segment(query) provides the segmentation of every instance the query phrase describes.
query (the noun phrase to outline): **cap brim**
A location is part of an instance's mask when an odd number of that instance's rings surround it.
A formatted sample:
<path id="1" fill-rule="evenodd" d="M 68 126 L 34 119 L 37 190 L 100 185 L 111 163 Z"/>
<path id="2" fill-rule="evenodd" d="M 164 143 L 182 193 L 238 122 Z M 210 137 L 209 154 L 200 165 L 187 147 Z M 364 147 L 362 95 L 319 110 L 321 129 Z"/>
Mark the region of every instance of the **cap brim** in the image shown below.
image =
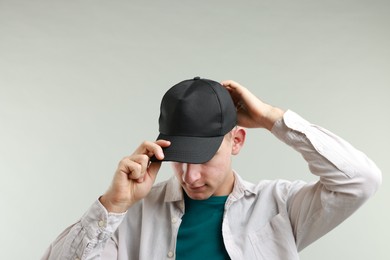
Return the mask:
<path id="1" fill-rule="evenodd" d="M 162 139 L 170 141 L 171 143 L 170 147 L 163 148 L 164 155 L 164 159 L 161 161 L 171 161 L 187 163 L 199 164 L 204 163 L 210 160 L 215 154 L 219 148 L 223 140 L 224 136 L 208 137 L 198 137 L 178 136 L 174 136 L 159 134 L 156 140 Z M 153 161 L 158 161 L 154 156 L 150 159 Z"/>

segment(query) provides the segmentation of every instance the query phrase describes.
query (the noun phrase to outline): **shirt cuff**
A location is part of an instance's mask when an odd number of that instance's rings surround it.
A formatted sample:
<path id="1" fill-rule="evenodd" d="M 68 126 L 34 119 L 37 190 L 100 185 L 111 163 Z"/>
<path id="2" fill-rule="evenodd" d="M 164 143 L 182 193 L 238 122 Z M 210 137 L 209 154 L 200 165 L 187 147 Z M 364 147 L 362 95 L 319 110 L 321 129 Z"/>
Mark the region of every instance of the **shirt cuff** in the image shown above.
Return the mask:
<path id="1" fill-rule="evenodd" d="M 286 143 L 291 145 L 296 137 L 291 130 L 297 131 L 300 133 L 305 133 L 305 131 L 310 125 L 310 123 L 294 112 L 290 110 L 288 110 L 284 113 L 283 117 L 275 122 L 271 131 L 276 137 Z"/>
<path id="2" fill-rule="evenodd" d="M 108 213 L 104 207 L 99 200 L 96 200 L 82 217 L 81 222 L 82 227 L 87 231 L 87 234 L 90 239 L 96 239 L 101 241 L 106 240 L 111 237 L 111 236 L 116 230 L 122 221 L 126 213 Z"/>

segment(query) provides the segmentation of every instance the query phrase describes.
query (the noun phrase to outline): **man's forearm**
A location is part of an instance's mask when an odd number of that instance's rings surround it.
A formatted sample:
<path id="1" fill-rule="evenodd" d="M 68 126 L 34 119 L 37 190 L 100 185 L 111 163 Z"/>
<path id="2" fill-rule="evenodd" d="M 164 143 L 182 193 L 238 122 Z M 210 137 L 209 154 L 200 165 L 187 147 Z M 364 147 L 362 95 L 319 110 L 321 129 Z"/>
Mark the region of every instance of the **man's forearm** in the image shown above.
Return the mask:
<path id="1" fill-rule="evenodd" d="M 112 234 L 117 228 L 124 218 L 124 214 L 108 214 L 107 212 L 98 200 L 97 200 L 83 216 L 80 221 L 69 227 L 59 235 L 55 241 L 50 246 L 45 253 L 41 260 L 55 260 L 59 259 L 63 260 L 86 259 L 94 259 L 102 254 L 105 244 L 109 242 Z"/>

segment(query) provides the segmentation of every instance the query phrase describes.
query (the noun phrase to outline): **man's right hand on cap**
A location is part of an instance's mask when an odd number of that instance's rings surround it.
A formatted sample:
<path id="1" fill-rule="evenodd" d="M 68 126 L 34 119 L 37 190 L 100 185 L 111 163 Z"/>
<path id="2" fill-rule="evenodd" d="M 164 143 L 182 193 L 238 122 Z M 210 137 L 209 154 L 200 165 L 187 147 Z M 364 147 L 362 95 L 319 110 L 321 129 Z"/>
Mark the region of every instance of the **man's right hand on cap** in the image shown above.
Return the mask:
<path id="1" fill-rule="evenodd" d="M 170 142 L 165 140 L 158 140 L 155 142 L 151 142 L 145 141 L 138 147 L 132 155 L 126 157 L 121 160 L 116 171 L 111 185 L 107 191 L 100 199 L 101 204 L 106 208 L 108 212 L 117 213 L 123 213 L 132 205 L 146 196 L 150 191 L 161 165 L 161 161 L 156 162 L 150 162 L 150 157 L 155 156 L 157 159 L 162 160 L 164 156 L 162 148 L 170 146 Z"/>

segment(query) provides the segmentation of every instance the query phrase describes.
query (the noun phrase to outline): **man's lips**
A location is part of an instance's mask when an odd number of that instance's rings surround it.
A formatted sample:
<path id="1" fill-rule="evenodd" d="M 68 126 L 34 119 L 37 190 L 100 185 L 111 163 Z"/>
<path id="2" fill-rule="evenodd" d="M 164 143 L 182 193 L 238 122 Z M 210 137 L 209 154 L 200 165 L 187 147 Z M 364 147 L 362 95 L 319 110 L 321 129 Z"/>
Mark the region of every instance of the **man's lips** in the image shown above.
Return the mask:
<path id="1" fill-rule="evenodd" d="M 186 185 L 186 186 L 189 190 L 198 191 L 203 189 L 207 186 L 205 185 L 200 185 L 194 186 Z"/>

